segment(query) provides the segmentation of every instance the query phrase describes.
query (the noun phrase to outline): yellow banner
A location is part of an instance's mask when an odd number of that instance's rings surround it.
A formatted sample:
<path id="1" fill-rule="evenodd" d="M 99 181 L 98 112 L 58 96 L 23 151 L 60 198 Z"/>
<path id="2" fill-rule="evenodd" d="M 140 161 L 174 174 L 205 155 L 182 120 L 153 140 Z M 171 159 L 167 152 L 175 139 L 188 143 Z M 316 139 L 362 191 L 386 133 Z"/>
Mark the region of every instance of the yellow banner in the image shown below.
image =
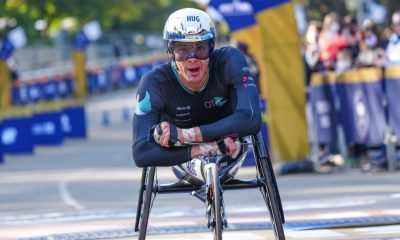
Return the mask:
<path id="1" fill-rule="evenodd" d="M 366 68 L 354 69 L 346 71 L 341 74 L 337 77 L 337 82 L 340 83 L 361 83 L 374 82 L 381 81 L 382 79 L 383 74 L 381 70 L 380 69 L 375 67 L 370 67 L 372 68 Z"/>
<path id="2" fill-rule="evenodd" d="M 390 79 L 399 79 L 400 77 L 400 66 L 390 66 L 385 69 L 385 78 Z"/>
<path id="3" fill-rule="evenodd" d="M 12 103 L 11 91 L 12 91 L 11 87 L 10 70 L 7 65 L 6 61 L 2 60 L 0 60 L 0 109 L 2 109 L 10 107 Z"/>
<path id="4" fill-rule="evenodd" d="M 78 99 L 85 98 L 87 95 L 87 80 L 85 64 L 85 53 L 82 51 L 73 51 L 72 55 L 74 68 L 75 76 L 75 95 Z"/>
<path id="5" fill-rule="evenodd" d="M 257 13 L 256 17 L 262 36 L 263 53 L 266 65 L 266 76 L 268 83 L 268 100 L 269 128 L 272 155 L 274 160 L 279 161 L 303 160 L 307 158 L 309 151 L 305 110 L 305 86 L 303 62 L 301 57 L 300 44 L 300 37 L 297 31 L 297 27 L 292 3 L 285 3 L 277 6 Z"/>

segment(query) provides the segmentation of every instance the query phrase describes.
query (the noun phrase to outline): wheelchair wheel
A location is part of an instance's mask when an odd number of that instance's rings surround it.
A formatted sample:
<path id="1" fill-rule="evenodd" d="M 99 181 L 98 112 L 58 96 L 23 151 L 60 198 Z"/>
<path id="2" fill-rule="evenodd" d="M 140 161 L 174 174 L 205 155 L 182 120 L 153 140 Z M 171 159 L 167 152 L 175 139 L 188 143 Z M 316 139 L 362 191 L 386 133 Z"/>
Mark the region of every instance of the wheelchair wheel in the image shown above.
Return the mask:
<path id="1" fill-rule="evenodd" d="M 261 135 L 259 133 L 256 138 L 252 141 L 259 144 L 254 144 L 254 150 L 256 162 L 257 169 L 257 173 L 261 179 L 265 179 L 265 181 L 260 188 L 260 190 L 268 208 L 270 215 L 271 224 L 274 231 L 275 239 L 278 240 L 285 240 L 285 236 L 283 227 L 284 219 L 283 211 L 282 207 L 279 193 L 275 177 L 266 146 Z"/>
<path id="2" fill-rule="evenodd" d="M 141 194 L 143 198 L 143 206 L 142 210 L 140 214 L 139 230 L 138 239 L 141 240 L 145 240 L 146 236 L 147 229 L 149 216 L 151 208 L 151 205 L 153 197 L 153 187 L 155 172 L 156 167 L 149 167 L 146 172 L 142 174 L 146 174 L 145 179 L 144 188 L 144 192 L 145 193 Z"/>
<path id="3" fill-rule="evenodd" d="M 137 207 L 135 224 L 134 229 L 135 233 L 139 231 L 139 225 L 141 216 L 143 200 L 143 193 L 144 193 L 147 169 L 146 167 L 142 169 L 141 182 L 139 194 Z"/>
<path id="4" fill-rule="evenodd" d="M 223 225 L 222 221 L 221 200 L 222 195 L 220 186 L 219 175 L 216 165 L 215 165 L 211 168 L 212 170 L 212 185 L 213 195 L 214 217 L 215 223 L 213 231 L 214 236 L 214 240 L 222 240 L 222 231 Z"/>
<path id="5" fill-rule="evenodd" d="M 214 163 L 210 163 L 206 165 L 205 170 L 205 178 L 207 187 L 206 191 L 207 195 L 207 211 L 206 209 L 207 214 L 208 226 L 213 231 L 214 240 L 222 240 L 222 230 L 223 226 L 222 219 L 222 194 L 220 186 L 219 175 L 215 161 Z"/>

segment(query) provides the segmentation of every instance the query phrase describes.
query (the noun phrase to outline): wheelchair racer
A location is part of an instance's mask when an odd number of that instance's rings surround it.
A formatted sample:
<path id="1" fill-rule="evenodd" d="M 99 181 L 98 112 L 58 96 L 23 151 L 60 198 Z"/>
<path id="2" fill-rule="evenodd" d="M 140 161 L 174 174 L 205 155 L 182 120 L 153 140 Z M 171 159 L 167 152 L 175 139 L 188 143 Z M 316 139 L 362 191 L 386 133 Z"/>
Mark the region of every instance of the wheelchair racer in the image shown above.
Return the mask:
<path id="1" fill-rule="evenodd" d="M 185 8 L 171 14 L 165 24 L 163 35 L 170 61 L 155 68 L 145 74 L 142 78 L 138 87 L 135 112 L 133 120 L 133 139 L 132 152 L 135 163 L 138 167 L 159 166 L 174 166 L 174 173 L 179 178 L 183 178 L 183 173 L 197 174 L 190 168 L 200 156 L 209 155 L 224 154 L 233 159 L 244 157 L 243 149 L 238 138 L 258 133 L 261 127 L 261 116 L 259 106 L 258 92 L 249 71 L 245 58 L 238 49 L 231 47 L 223 47 L 215 50 L 216 30 L 208 14 L 200 10 L 192 8 Z"/>

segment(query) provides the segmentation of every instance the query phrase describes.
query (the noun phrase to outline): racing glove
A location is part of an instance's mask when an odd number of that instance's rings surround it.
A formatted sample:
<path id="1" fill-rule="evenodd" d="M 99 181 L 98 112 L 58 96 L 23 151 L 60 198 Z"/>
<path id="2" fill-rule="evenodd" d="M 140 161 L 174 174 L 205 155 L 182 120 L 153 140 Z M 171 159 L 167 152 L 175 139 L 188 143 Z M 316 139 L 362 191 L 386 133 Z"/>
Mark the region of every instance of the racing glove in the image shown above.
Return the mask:
<path id="1" fill-rule="evenodd" d="M 178 134 L 177 127 L 173 124 L 169 122 L 168 121 L 170 132 L 170 136 L 168 144 L 170 147 L 173 146 L 179 146 L 183 145 L 179 142 L 178 138 Z M 161 123 L 154 126 L 153 127 L 153 135 L 155 142 L 156 142 L 161 145 L 160 142 L 160 138 L 162 134 Z"/>
<path id="2" fill-rule="evenodd" d="M 212 143 L 206 143 L 200 144 L 200 150 L 203 156 L 204 155 L 226 155 L 228 154 L 228 150 L 225 143 L 223 139 L 221 139 L 217 141 Z M 241 147 L 241 143 L 238 138 L 237 140 L 236 138 L 235 142 L 237 149 L 231 156 L 232 158 L 236 158 L 238 155 L 240 151 Z"/>

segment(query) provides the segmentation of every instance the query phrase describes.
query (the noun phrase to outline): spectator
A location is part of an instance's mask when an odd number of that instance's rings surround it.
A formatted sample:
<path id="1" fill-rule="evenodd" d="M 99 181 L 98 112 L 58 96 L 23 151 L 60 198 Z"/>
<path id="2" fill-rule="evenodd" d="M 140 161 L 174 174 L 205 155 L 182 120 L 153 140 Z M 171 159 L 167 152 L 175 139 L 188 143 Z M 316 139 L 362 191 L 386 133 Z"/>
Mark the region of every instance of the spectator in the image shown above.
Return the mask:
<path id="1" fill-rule="evenodd" d="M 321 68 L 320 53 L 320 49 L 318 44 L 318 40 L 320 35 L 321 29 L 321 23 L 317 21 L 310 21 L 308 24 L 304 37 L 303 46 L 304 56 L 304 60 L 306 65 L 307 73 L 307 79 L 309 79 L 312 72 L 319 71 Z"/>
<path id="2" fill-rule="evenodd" d="M 331 12 L 324 17 L 322 28 L 320 36 L 318 43 L 321 51 L 320 58 L 325 68 L 330 70 L 334 70 L 335 65 L 336 61 L 336 55 L 340 49 L 348 46 L 348 44 L 345 40 L 339 33 L 341 27 L 340 22 L 339 15 L 335 12 Z"/>
<path id="3" fill-rule="evenodd" d="M 386 47 L 386 53 L 388 60 L 387 65 L 400 65 L 400 10 L 393 12 L 392 19 L 392 24 L 391 24 L 393 32 L 390 38 Z"/>
<path id="4" fill-rule="evenodd" d="M 6 63 L 10 71 L 10 78 L 13 83 L 17 82 L 19 81 L 19 77 L 18 64 L 17 59 L 11 56 L 6 61 Z"/>
<path id="5" fill-rule="evenodd" d="M 368 19 L 363 22 L 361 37 L 360 42 L 360 47 L 361 49 L 357 57 L 357 66 L 362 67 L 370 67 L 374 66 L 379 67 L 383 67 L 386 62 L 386 56 L 384 49 L 379 46 L 381 46 L 380 35 L 375 24 L 370 20 Z"/>
<path id="6" fill-rule="evenodd" d="M 381 47 L 384 49 L 386 49 L 387 45 L 388 45 L 389 41 L 390 38 L 393 33 L 393 31 L 391 27 L 389 26 L 385 26 L 381 32 L 381 42 L 382 40 Z"/>
<path id="7" fill-rule="evenodd" d="M 335 69 L 335 73 L 338 75 L 345 71 L 352 69 L 354 67 L 354 63 L 352 55 L 350 48 L 342 48 L 344 49 L 340 49 L 337 55 L 337 60 Z"/>
<path id="8" fill-rule="evenodd" d="M 359 52 L 359 46 L 360 30 L 357 24 L 356 18 L 355 17 L 350 15 L 346 15 L 344 18 L 344 22 L 342 27 L 340 33 L 344 40 L 348 43 L 349 47 L 350 50 L 353 57 L 355 59 Z"/>

